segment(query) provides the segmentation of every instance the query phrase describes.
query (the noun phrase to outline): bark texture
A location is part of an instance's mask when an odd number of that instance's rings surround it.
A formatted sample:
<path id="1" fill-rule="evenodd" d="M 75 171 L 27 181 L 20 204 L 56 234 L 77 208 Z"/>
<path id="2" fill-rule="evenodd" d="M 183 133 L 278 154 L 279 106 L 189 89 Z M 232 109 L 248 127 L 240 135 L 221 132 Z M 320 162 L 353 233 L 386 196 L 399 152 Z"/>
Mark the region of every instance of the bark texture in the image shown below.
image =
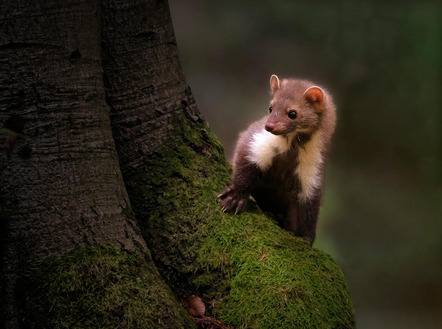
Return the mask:
<path id="1" fill-rule="evenodd" d="M 16 121 L 21 121 L 23 128 L 19 131 L 10 130 L 19 136 L 10 160 L 6 159 L 5 148 L 1 151 L 2 199 L 16 200 L 3 209 L 9 209 L 9 230 L 17 235 L 9 237 L 10 250 L 20 248 L 12 246 L 19 242 L 30 258 L 38 260 L 49 254 L 64 252 L 84 241 L 102 243 L 118 241 L 125 249 L 134 250 L 133 231 L 134 221 L 123 214 L 123 209 L 131 209 L 121 176 L 110 128 L 110 123 L 105 98 L 100 61 L 99 24 L 96 5 L 89 1 L 64 2 L 63 7 L 57 2 L 30 3 L 24 0 L 23 3 L 11 2 L 2 8 L 2 12 L 11 13 L 4 17 L 5 30 L 1 40 L 1 73 L 2 86 L 0 120 L 6 123 L 14 117 Z M 142 246 L 142 238 L 137 241 Z"/>
<path id="2" fill-rule="evenodd" d="M 99 1 L 1 1 L 0 9 L 3 14 L 0 20 L 0 122 L 4 124 L 1 131 L 0 158 L 0 216 L 2 325 L 7 328 L 18 327 L 16 297 L 18 279 L 29 269 L 52 255 L 63 255 L 82 245 L 115 245 L 129 253 L 145 254 L 147 250 L 136 223 L 122 178 L 111 130 L 108 107 L 105 100 L 101 55 L 101 6 Z M 160 286 L 166 296 L 169 292 L 153 267 L 144 270 L 153 273 L 151 283 Z M 124 29 L 131 22 L 111 21 L 110 29 Z M 176 307 L 173 295 L 169 295 L 170 304 L 166 308 Z M 44 296 L 38 296 L 44 305 Z M 61 294 L 51 298 L 62 298 Z M 162 318 L 156 313 L 154 318 Z"/>
<path id="3" fill-rule="evenodd" d="M 189 87 L 187 86 L 178 58 L 178 51 L 167 1 L 125 1 L 103 0 L 103 24 L 102 33 L 104 78 L 106 85 L 107 101 L 111 109 L 111 117 L 114 137 L 120 157 L 120 161 L 128 189 L 133 188 L 135 175 L 146 168 L 146 158 L 155 150 L 162 147 L 169 137 L 170 122 L 175 114 L 186 112 L 195 121 L 201 120 Z M 115 30 L 114 26 L 124 27 Z"/>

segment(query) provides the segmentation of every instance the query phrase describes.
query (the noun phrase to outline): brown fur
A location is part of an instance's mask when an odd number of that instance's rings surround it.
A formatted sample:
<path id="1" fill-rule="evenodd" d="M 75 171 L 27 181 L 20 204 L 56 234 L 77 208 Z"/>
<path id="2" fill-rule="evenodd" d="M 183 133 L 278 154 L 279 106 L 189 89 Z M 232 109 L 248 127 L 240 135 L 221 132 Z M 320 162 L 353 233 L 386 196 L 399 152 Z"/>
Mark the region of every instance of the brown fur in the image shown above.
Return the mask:
<path id="1" fill-rule="evenodd" d="M 268 116 L 250 125 L 246 131 L 240 134 L 234 156 L 233 163 L 234 172 L 231 184 L 219 195 L 224 211 L 239 213 L 245 206 L 250 194 L 254 197 L 261 209 L 272 214 L 282 227 L 298 236 L 304 237 L 313 243 L 315 236 L 316 225 L 321 199 L 323 180 L 323 162 L 329 142 L 335 126 L 335 109 L 331 96 L 323 89 L 308 81 L 287 79 L 281 80 L 272 75 L 270 82 L 272 97 L 270 104 L 272 111 Z M 296 118 L 289 118 L 290 111 L 296 111 Z M 265 133 L 264 128 L 275 136 Z"/>

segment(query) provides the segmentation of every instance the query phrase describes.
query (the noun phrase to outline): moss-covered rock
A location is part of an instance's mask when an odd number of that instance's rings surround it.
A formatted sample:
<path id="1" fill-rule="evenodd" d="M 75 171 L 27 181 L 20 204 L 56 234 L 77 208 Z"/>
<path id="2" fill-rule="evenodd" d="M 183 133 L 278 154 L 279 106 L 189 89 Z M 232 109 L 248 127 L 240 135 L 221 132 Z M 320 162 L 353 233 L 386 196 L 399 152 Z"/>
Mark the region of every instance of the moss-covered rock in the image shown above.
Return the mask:
<path id="1" fill-rule="evenodd" d="M 164 283 L 147 255 L 131 254 L 115 246 L 96 247 L 86 246 L 59 257 L 51 256 L 27 270 L 19 286 L 18 295 L 22 304 L 20 317 L 23 327 L 28 328 L 167 328 L 192 328 L 193 324 L 168 288 Z"/>
<path id="2" fill-rule="evenodd" d="M 211 312 L 221 319 L 238 328 L 354 328 L 354 314 L 345 279 L 340 269 L 328 255 L 310 247 L 308 243 L 279 228 L 272 220 L 263 214 L 252 202 L 246 212 L 237 216 L 222 214 L 216 195 L 230 180 L 230 167 L 225 158 L 222 147 L 204 123 L 196 122 L 177 114 L 168 143 L 146 160 L 147 169 L 138 176 L 129 191 L 135 212 L 143 227 L 144 234 L 149 244 L 160 272 L 178 296 L 194 293 L 203 297 L 206 302 L 212 305 Z"/>

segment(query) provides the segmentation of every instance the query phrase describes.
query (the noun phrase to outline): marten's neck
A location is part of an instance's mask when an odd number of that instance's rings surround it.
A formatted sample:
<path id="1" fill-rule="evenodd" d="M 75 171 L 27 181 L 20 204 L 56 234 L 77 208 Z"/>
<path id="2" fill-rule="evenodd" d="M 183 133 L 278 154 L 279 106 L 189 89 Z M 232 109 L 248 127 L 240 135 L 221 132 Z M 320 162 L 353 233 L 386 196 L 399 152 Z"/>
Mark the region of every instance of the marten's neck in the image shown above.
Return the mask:
<path id="1" fill-rule="evenodd" d="M 273 135 L 263 129 L 254 133 L 250 142 L 250 150 L 248 156 L 248 160 L 257 165 L 264 173 L 271 167 L 277 156 L 283 154 L 292 149 L 296 149 L 297 159 L 293 159 L 294 174 L 298 177 L 301 185 L 301 189 L 298 196 L 301 201 L 306 201 L 313 197 L 318 188 L 321 186 L 322 180 L 323 151 L 325 147 L 324 135 L 323 137 L 320 129 L 311 134 L 306 133 L 282 135 Z"/>
<path id="2" fill-rule="evenodd" d="M 253 134 L 249 143 L 249 147 L 250 147 L 247 158 L 249 161 L 255 164 L 264 172 L 269 169 L 272 164 L 275 157 L 288 151 L 293 147 L 294 142 L 295 134 L 279 135 L 275 135 L 271 133 L 266 131 L 265 129 L 261 129 Z"/>

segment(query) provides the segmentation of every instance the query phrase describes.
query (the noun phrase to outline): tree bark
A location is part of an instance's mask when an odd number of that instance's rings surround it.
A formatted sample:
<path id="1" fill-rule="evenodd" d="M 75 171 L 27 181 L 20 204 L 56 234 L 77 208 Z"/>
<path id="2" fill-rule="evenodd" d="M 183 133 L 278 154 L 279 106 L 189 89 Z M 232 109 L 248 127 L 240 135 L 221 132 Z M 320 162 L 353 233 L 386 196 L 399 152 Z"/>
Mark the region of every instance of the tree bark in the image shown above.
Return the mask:
<path id="1" fill-rule="evenodd" d="M 64 255 L 79 246 L 112 244 L 131 254 L 140 254 L 141 262 L 149 262 L 143 256 L 147 251 L 146 245 L 139 232 L 122 178 L 110 126 L 109 111 L 105 98 L 101 60 L 101 38 L 100 3 L 96 1 L 51 1 L 3 1 L 0 6 L 2 14 L 0 41 L 0 121 L 4 124 L 0 154 L 0 223 L 2 294 L 2 325 L 8 329 L 19 326 L 16 296 L 19 280 L 28 269 L 43 261 L 52 255 Z M 175 300 L 152 267 L 148 269 L 154 274 L 152 283 L 162 286 L 168 299 Z M 128 26 L 131 22 L 111 22 Z M 123 25 L 113 25 L 113 29 L 124 28 Z M 177 319 L 170 322 L 179 327 Z"/>
<path id="2" fill-rule="evenodd" d="M 111 117 L 114 137 L 120 157 L 121 167 L 127 180 L 126 185 L 131 188 L 134 176 L 145 167 L 145 159 L 154 150 L 162 147 L 167 139 L 171 117 L 176 113 L 186 111 L 195 120 L 200 120 L 200 114 L 196 108 L 195 102 L 188 86 L 179 63 L 178 51 L 167 1 L 130 1 L 124 2 L 103 0 L 103 28 L 102 33 L 104 78 L 106 83 L 107 101 L 111 109 Z M 114 26 L 125 26 L 116 30 Z M 131 22 L 130 26 L 124 22 Z"/>

